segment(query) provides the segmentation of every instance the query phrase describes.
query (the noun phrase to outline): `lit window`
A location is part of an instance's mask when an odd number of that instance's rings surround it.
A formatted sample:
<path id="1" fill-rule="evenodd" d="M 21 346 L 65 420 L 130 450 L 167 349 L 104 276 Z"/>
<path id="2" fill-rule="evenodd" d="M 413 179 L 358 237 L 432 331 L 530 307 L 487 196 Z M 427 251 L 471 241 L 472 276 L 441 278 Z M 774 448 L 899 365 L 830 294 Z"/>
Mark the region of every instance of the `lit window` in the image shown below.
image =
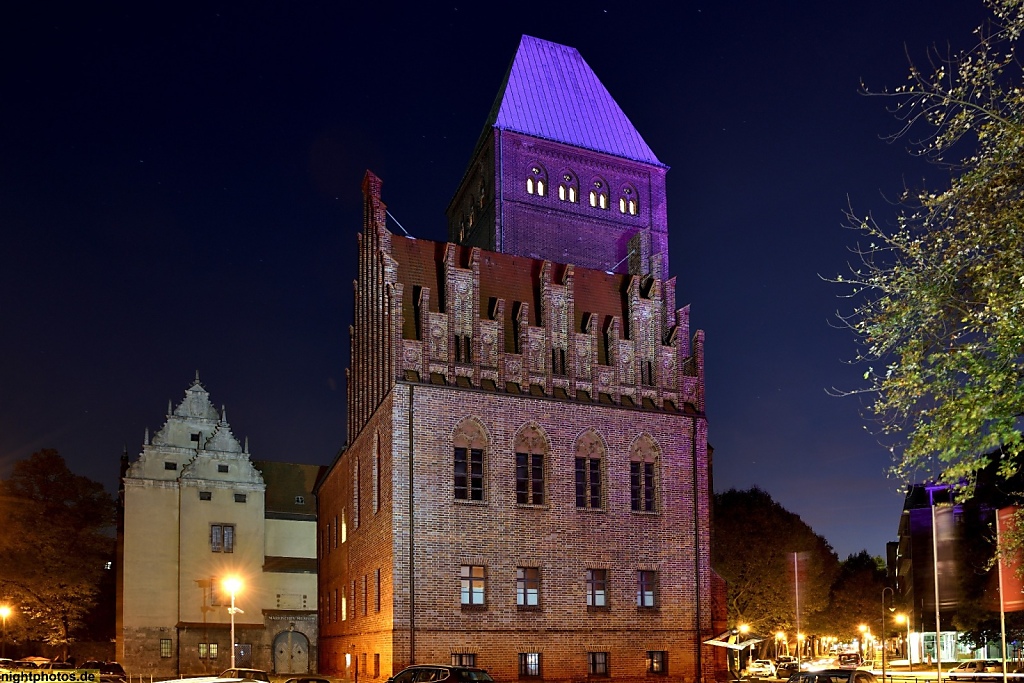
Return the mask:
<path id="1" fill-rule="evenodd" d="M 642 570 L 637 572 L 638 583 L 637 590 L 637 607 L 655 607 L 656 585 L 656 572 L 652 571 Z"/>
<path id="2" fill-rule="evenodd" d="M 517 605 L 521 607 L 534 607 L 539 606 L 540 572 L 539 568 L 517 568 L 516 580 L 517 600 Z"/>
<path id="3" fill-rule="evenodd" d="M 542 197 L 546 195 L 546 174 L 543 168 L 538 165 L 533 165 L 526 179 L 526 190 L 528 194 L 535 194 Z"/>
<path id="4" fill-rule="evenodd" d="M 604 608 L 608 606 L 607 599 L 607 594 L 608 586 L 606 569 L 587 569 L 586 575 L 587 607 Z"/>
<path id="5" fill-rule="evenodd" d="M 655 674 L 664 675 L 668 673 L 668 651 L 647 651 L 647 664 L 646 668 L 648 673 Z"/>
<path id="6" fill-rule="evenodd" d="M 218 643 L 209 643 L 209 658 L 212 660 L 218 658 L 218 653 L 219 647 Z"/>
<path id="7" fill-rule="evenodd" d="M 462 605 L 483 605 L 485 601 L 485 567 L 476 565 L 462 565 L 460 571 L 460 601 Z"/>
<path id="8" fill-rule="evenodd" d="M 637 209 L 636 191 L 631 185 L 627 185 L 622 188 L 619 200 L 619 209 L 622 214 L 637 215 Z"/>
<path id="9" fill-rule="evenodd" d="M 523 677 L 540 677 L 540 653 L 533 652 L 527 653 L 519 653 L 519 675 Z"/>
<path id="10" fill-rule="evenodd" d="M 559 183 L 558 194 L 560 201 L 568 201 L 575 204 L 578 200 L 578 182 L 574 175 L 569 172 L 564 172 Z"/>
<path id="11" fill-rule="evenodd" d="M 199 643 L 198 648 L 199 658 L 204 659 L 208 657 L 208 643 Z"/>
<path id="12" fill-rule="evenodd" d="M 592 183 L 592 188 L 589 195 L 590 206 L 594 208 L 604 209 L 608 209 L 608 192 L 607 187 L 603 180 L 599 179 L 595 179 Z"/>
<path id="13" fill-rule="evenodd" d="M 165 639 L 160 639 L 159 645 L 160 649 L 160 654 L 161 658 L 170 658 L 172 655 L 172 640 L 168 638 L 163 638 Z"/>

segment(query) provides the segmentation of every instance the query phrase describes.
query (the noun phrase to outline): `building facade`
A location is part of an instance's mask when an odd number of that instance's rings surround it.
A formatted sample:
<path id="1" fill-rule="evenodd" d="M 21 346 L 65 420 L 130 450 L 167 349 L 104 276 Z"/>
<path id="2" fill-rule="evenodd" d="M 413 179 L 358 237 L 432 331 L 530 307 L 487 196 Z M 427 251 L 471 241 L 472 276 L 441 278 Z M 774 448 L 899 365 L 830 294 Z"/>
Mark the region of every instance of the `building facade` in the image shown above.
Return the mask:
<path id="1" fill-rule="evenodd" d="M 235 645 L 236 664 L 285 673 L 303 673 L 316 668 L 316 521 L 313 488 L 322 467 L 254 460 L 232 432 L 224 410 L 216 410 L 198 376 L 175 408 L 169 402 L 165 425 L 150 439 L 147 431 L 141 454 L 131 463 L 124 457 L 118 529 L 116 655 L 129 673 L 166 677 L 218 673 L 231 665 L 231 597 L 222 584 L 226 576 L 238 577 L 242 583 L 236 594 Z"/>
<path id="2" fill-rule="evenodd" d="M 688 307 L 676 308 L 674 279 L 668 279 L 663 166 L 574 49 L 524 36 L 465 177 L 448 210 L 449 244 L 396 236 L 386 229 L 380 179 L 368 172 L 363 183 L 364 206 L 348 386 L 348 444 L 318 485 L 320 664 L 323 673 L 361 680 L 382 680 L 412 663 L 465 663 L 487 668 L 498 680 L 570 681 L 588 678 L 699 680 L 715 677 L 714 653 L 704 644 L 724 617 L 712 614 L 709 527 L 710 479 L 704 399 L 703 333 L 690 331 Z M 516 103 L 526 101 L 545 114 L 533 117 Z M 591 122 L 583 137 L 565 131 Z M 576 111 L 549 127 L 555 112 Z"/>

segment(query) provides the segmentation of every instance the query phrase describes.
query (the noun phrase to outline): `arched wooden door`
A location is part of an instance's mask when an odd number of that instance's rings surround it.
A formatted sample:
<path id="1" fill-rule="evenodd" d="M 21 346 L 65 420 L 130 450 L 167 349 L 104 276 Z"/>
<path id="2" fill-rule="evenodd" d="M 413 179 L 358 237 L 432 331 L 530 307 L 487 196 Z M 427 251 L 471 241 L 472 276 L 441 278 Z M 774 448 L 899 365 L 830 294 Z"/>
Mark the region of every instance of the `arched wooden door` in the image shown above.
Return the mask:
<path id="1" fill-rule="evenodd" d="M 281 674 L 304 674 L 309 672 L 309 639 L 299 631 L 288 630 L 280 633 L 274 639 L 274 672 Z"/>

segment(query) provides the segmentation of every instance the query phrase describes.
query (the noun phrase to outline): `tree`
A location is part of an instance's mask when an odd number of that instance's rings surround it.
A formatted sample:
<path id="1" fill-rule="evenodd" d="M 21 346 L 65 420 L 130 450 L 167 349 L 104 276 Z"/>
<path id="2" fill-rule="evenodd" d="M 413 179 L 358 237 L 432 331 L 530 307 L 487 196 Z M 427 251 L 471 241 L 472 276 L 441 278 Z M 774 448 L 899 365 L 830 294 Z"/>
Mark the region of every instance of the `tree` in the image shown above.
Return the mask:
<path id="1" fill-rule="evenodd" d="M 1024 79 L 1015 49 L 1024 25 L 1024 0 L 986 0 L 996 23 L 977 29 L 978 43 L 973 49 L 949 56 L 931 50 L 926 69 L 911 63 L 909 83 L 891 92 L 869 93 L 893 99 L 901 127 L 894 137 L 905 140 L 915 131 L 911 149 L 950 173 L 948 188 L 905 192 L 894 228 L 884 227 L 871 218 L 848 214 L 850 226 L 864 235 L 850 274 L 835 279 L 852 286 L 853 312 L 842 318 L 859 339 L 861 349 L 857 359 L 866 362 L 866 386 L 850 393 L 869 393 L 880 431 L 894 452 L 894 473 L 911 480 L 915 475 L 952 485 L 964 499 L 971 494 L 977 474 L 998 454 L 1000 474 L 1010 476 L 1019 468 L 1022 449 L 1021 418 L 1024 413 Z"/>
<path id="2" fill-rule="evenodd" d="M 741 491 L 734 489 L 714 495 L 712 566 L 727 583 L 727 613 L 731 624 L 747 623 L 755 633 L 763 635 L 783 631 L 795 632 L 796 624 L 794 577 L 794 553 L 800 554 L 800 606 L 802 626 L 815 613 L 827 607 L 830 587 L 838 569 L 838 561 L 831 547 L 796 515 L 786 510 L 762 490 L 757 487 Z"/>
<path id="3" fill-rule="evenodd" d="M 848 641 L 860 636 L 859 627 L 864 624 L 873 633 L 881 635 L 880 629 L 888 625 L 881 624 L 882 592 L 886 585 L 886 573 L 880 559 L 873 557 L 864 549 L 859 553 L 851 555 L 841 563 L 839 574 L 832 588 L 831 598 L 826 621 L 830 628 L 830 633 Z"/>
<path id="4" fill-rule="evenodd" d="M 115 509 L 113 499 L 100 484 L 70 471 L 57 451 L 48 449 L 35 453 L 28 459 L 15 463 L 11 476 L 0 482 L 0 519 L 4 520 L 4 533 L 0 535 L 0 593 L 8 597 L 17 607 L 19 625 L 29 638 L 40 638 L 49 644 L 66 646 L 73 640 L 87 613 L 95 604 L 107 563 L 113 557 Z"/>

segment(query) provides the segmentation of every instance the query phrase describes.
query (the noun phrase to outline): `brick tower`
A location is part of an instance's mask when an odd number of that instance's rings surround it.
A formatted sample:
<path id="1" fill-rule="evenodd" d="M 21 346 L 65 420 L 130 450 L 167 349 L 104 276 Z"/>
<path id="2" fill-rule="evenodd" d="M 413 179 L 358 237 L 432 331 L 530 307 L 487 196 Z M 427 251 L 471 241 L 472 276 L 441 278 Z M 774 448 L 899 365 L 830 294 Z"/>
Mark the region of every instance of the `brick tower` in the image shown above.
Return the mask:
<path id="1" fill-rule="evenodd" d="M 575 50 L 524 36 L 466 174 L 448 210 L 449 244 L 393 235 L 386 229 L 380 179 L 368 172 L 363 183 L 364 206 L 348 386 L 348 443 L 318 487 L 320 652 L 321 672 L 381 681 L 411 663 L 471 663 L 488 669 L 497 680 L 573 681 L 596 676 L 635 682 L 657 676 L 677 681 L 712 680 L 715 668 L 703 642 L 714 634 L 709 539 L 709 467 L 704 400 L 703 333 L 689 334 L 689 307 L 675 308 L 675 279 L 666 279 L 665 170 Z"/>

